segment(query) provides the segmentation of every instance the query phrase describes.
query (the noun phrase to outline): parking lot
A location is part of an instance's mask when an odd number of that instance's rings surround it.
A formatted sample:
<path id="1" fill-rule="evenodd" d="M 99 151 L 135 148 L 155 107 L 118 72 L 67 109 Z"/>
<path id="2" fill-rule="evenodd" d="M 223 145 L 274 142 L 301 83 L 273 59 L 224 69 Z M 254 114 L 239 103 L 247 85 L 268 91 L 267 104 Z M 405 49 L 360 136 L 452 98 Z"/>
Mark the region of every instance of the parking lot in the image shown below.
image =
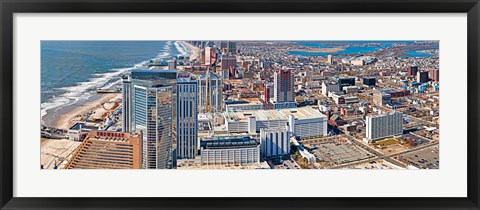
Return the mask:
<path id="1" fill-rule="evenodd" d="M 323 166 L 334 166 L 352 162 L 374 157 L 374 155 L 364 150 L 349 142 L 336 142 L 330 141 L 332 142 L 327 142 L 319 144 L 315 144 L 309 145 L 314 148 L 312 151 L 317 158 L 321 162 L 325 162 Z"/>
<path id="2" fill-rule="evenodd" d="M 274 169 L 300 169 L 300 167 L 292 160 L 285 160 L 280 163 L 276 165 L 274 165 Z M 269 164 L 271 164 L 270 162 Z"/>
<path id="3" fill-rule="evenodd" d="M 439 169 L 439 150 L 438 145 L 436 146 L 430 147 L 416 151 L 407 153 L 398 157 L 399 160 L 418 168 L 425 169 Z"/>
<path id="4" fill-rule="evenodd" d="M 375 160 L 363 163 L 358 164 L 351 166 L 343 168 L 341 169 L 404 169 L 391 163 L 387 161 L 381 159 L 379 160 Z"/>

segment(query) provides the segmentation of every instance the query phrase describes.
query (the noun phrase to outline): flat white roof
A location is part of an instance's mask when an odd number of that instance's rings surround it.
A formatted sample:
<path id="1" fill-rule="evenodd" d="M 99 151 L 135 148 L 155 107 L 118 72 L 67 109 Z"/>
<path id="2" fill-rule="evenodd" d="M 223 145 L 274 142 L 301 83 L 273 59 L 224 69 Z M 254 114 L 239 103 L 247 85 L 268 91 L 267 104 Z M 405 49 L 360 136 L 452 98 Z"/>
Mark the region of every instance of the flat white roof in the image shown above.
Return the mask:
<path id="1" fill-rule="evenodd" d="M 256 117 L 256 120 L 264 121 L 265 120 L 283 120 L 288 119 L 290 115 L 293 115 L 295 118 L 300 119 L 324 118 L 327 117 L 321 113 L 316 109 L 312 107 L 308 106 L 306 107 L 295 108 L 285 109 L 263 110 L 256 110 L 237 112 L 226 112 L 225 115 L 228 121 L 246 121 L 251 116 Z"/>

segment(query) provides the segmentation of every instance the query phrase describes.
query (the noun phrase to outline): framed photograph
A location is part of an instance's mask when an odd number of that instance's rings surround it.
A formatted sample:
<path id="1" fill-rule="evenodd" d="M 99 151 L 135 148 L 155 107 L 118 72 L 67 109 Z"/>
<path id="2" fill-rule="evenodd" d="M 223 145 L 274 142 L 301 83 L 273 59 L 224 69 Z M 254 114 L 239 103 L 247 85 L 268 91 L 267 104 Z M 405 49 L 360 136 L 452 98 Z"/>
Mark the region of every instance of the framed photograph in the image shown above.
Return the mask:
<path id="1" fill-rule="evenodd" d="M 479 21 L 479 0 L 389 1 L 275 1 L 265 0 L 252 2 L 199 0 L 163 1 L 14 1 L 0 0 L 1 14 L 1 123 L 0 209 L 334 209 L 479 209 L 478 160 Z"/>

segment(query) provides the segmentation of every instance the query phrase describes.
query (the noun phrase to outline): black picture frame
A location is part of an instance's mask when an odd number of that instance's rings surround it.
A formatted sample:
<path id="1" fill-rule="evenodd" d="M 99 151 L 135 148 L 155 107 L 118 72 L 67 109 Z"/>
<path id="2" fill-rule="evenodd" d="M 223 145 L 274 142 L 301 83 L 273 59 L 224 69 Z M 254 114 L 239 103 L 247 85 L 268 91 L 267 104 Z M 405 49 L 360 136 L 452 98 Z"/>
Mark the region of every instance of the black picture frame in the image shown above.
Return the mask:
<path id="1" fill-rule="evenodd" d="M 1 102 L 0 123 L 0 153 L 1 157 L 0 172 L 0 203 L 1 209 L 164 209 L 388 209 L 479 209 L 479 143 L 479 95 L 480 91 L 479 62 L 479 20 L 480 6 L 477 0 L 366 0 L 257 0 L 233 1 L 213 0 L 88 0 L 83 1 L 75 0 L 0 0 L 1 22 L 1 54 L 0 58 L 1 70 L 1 87 L 0 96 Z M 158 13 L 201 13 L 205 12 L 220 13 L 279 13 L 283 12 L 292 13 L 467 13 L 468 23 L 468 164 L 468 196 L 464 198 L 311 198 L 154 198 L 37 198 L 13 197 L 13 125 L 14 119 L 12 114 L 15 107 L 13 103 L 13 19 L 14 13 Z"/>

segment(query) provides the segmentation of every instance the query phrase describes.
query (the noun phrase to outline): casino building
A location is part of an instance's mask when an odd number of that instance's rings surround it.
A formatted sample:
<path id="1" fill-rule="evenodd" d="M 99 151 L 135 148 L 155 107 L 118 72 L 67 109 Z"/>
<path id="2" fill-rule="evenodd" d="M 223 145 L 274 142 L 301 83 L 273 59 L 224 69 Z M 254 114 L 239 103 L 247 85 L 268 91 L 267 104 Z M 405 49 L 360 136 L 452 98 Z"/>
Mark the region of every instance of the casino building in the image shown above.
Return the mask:
<path id="1" fill-rule="evenodd" d="M 132 133 L 103 131 L 92 130 L 81 144 L 77 148 L 68 162 L 65 166 L 65 169 L 142 169 L 142 135 L 141 131 L 136 131 Z"/>
<path id="2" fill-rule="evenodd" d="M 288 122 L 291 135 L 295 136 L 301 139 L 315 138 L 325 136 L 327 135 L 327 117 L 321 113 L 316 109 L 312 107 L 301 107 L 297 108 L 272 110 L 251 110 L 240 112 L 225 112 L 223 114 L 226 126 L 226 130 L 230 133 L 247 133 L 252 134 L 259 133 L 262 128 L 265 129 L 284 127 Z"/>

